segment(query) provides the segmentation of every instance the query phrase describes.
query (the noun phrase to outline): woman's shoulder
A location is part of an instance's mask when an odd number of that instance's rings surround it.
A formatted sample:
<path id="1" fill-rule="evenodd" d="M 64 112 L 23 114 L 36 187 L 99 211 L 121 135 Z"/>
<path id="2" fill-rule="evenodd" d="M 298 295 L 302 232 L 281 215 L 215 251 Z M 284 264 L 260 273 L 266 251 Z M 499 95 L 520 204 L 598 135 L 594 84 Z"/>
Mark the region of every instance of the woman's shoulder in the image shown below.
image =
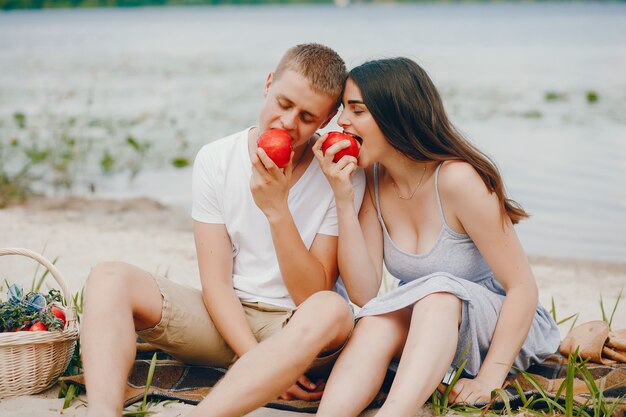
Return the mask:
<path id="1" fill-rule="evenodd" d="M 468 197 L 475 198 L 482 194 L 490 194 L 483 180 L 476 169 L 468 162 L 457 160 L 449 160 L 443 162 L 438 177 L 438 185 L 439 193 L 454 199 Z"/>

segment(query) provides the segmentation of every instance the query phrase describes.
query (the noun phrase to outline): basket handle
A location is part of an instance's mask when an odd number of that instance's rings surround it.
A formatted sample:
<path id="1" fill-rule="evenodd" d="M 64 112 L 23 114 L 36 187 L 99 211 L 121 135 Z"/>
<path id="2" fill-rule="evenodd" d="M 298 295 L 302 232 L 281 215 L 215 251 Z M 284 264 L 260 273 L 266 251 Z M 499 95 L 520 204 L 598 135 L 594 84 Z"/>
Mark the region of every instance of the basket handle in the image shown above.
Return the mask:
<path id="1" fill-rule="evenodd" d="M 67 304 L 67 310 L 71 311 L 68 318 L 66 316 L 66 321 L 74 320 L 75 318 L 74 308 L 72 304 L 73 300 L 71 294 L 65 281 L 58 269 L 49 261 L 41 255 L 28 249 L 22 248 L 0 248 L 0 256 L 9 255 L 22 255 L 33 259 L 45 267 L 51 274 L 59 285 Z"/>

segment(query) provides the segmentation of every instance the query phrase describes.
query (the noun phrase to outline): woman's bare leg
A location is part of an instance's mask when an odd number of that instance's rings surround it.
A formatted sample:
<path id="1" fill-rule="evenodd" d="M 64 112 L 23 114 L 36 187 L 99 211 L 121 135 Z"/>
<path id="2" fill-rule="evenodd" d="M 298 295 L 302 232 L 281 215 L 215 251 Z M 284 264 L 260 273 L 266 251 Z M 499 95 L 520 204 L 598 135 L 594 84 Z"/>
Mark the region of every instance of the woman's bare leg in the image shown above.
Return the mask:
<path id="1" fill-rule="evenodd" d="M 398 370 L 387 398 L 377 417 L 413 417 L 435 390 L 450 366 L 455 354 L 458 341 L 458 330 L 462 315 L 462 301 L 450 293 L 434 293 L 420 300 L 414 305 L 409 332 L 399 365 Z"/>
<path id="2" fill-rule="evenodd" d="M 404 345 L 407 335 L 411 314 L 410 307 L 385 315 L 364 317 L 358 323 L 346 347 L 339 357 L 329 378 L 317 415 L 325 417 L 339 416 L 343 417 L 356 416 L 375 398 L 384 380 L 389 364 L 394 357 L 398 357 Z"/>

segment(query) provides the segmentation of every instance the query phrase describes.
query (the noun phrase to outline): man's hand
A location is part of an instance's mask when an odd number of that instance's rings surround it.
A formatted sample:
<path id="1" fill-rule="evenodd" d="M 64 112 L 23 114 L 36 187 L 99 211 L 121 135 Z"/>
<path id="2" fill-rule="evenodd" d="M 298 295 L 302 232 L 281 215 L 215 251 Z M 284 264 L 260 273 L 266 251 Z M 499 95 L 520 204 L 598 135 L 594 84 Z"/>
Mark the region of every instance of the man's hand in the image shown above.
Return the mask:
<path id="1" fill-rule="evenodd" d="M 250 187 L 255 203 L 268 218 L 274 215 L 279 214 L 284 210 L 289 208 L 287 204 L 292 172 L 292 161 L 283 169 L 277 167 L 275 163 L 270 159 L 262 148 L 257 148 L 256 153 L 252 155 L 252 174 L 250 182 Z"/>
<path id="2" fill-rule="evenodd" d="M 311 381 L 303 374 L 297 381 L 282 394 L 279 397 L 279 399 L 288 400 L 295 400 L 297 399 L 307 401 L 314 401 L 319 400 L 322 396 L 325 385 L 325 379 L 320 379 L 314 383 Z"/>
<path id="3" fill-rule="evenodd" d="M 470 404 L 479 403 L 487 403 L 490 399 L 491 391 L 499 387 L 488 384 L 482 381 L 478 378 L 472 379 L 467 379 L 463 378 L 458 380 L 454 387 L 452 389 L 449 396 L 449 401 L 453 403 L 466 403 Z"/>

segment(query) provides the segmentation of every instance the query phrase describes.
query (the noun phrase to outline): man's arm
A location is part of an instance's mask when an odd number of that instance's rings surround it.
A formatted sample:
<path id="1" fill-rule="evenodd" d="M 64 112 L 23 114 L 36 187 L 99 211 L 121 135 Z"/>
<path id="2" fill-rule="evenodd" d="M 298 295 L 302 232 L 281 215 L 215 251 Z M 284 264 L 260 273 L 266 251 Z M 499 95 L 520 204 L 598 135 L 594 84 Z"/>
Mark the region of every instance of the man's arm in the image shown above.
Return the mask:
<path id="1" fill-rule="evenodd" d="M 278 262 L 285 285 L 296 305 L 300 304 L 315 292 L 332 289 L 338 276 L 337 263 L 337 237 L 319 234 L 315 238 L 309 251 L 303 242 L 288 206 L 288 197 L 292 172 L 292 162 L 283 170 L 279 169 L 267 156 L 263 150 L 258 150 L 252 157 L 252 166 L 251 189 L 255 202 L 265 215 L 269 223 Z"/>
<path id="2" fill-rule="evenodd" d="M 294 223 L 290 213 L 274 221 L 270 221 L 271 232 L 282 277 L 289 292 L 296 305 L 301 303 L 316 292 L 324 290 L 331 290 L 334 286 L 338 276 L 337 257 L 337 248 L 338 240 L 336 236 L 317 234 L 312 243 L 310 250 L 306 248 Z"/>
<path id="3" fill-rule="evenodd" d="M 194 235 L 202 287 L 203 301 L 218 331 L 234 352 L 240 357 L 245 353 L 255 347 L 258 343 L 247 322 L 243 308 L 233 288 L 232 278 L 233 262 L 231 241 L 224 224 L 210 224 L 194 221 Z"/>

